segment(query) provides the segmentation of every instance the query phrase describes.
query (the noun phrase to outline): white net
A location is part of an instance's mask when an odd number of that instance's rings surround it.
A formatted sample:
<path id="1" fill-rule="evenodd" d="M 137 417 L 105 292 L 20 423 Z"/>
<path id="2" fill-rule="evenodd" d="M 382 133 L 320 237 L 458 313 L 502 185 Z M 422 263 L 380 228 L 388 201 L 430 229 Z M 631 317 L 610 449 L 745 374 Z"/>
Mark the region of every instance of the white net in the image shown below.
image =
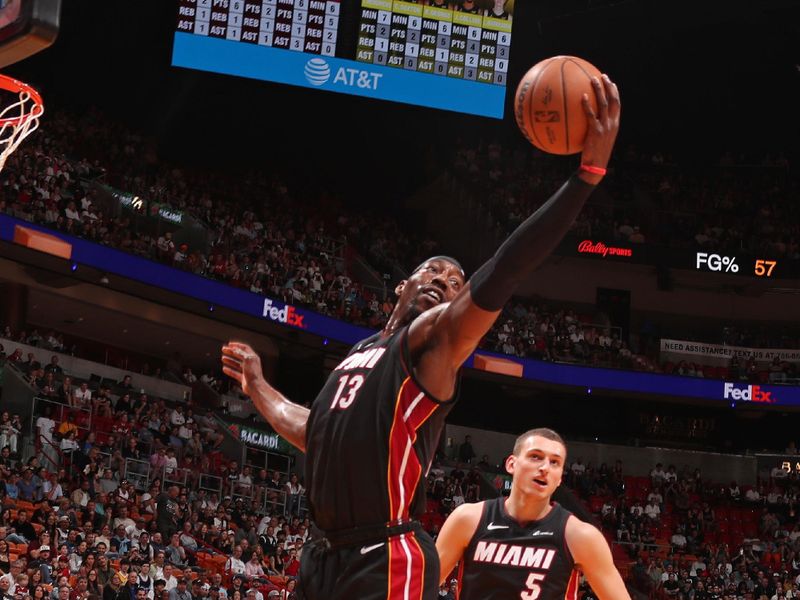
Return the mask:
<path id="1" fill-rule="evenodd" d="M 18 94 L 18 100 L 10 104 L 0 111 L 0 170 L 2 170 L 8 157 L 19 145 L 25 138 L 38 128 L 40 119 L 44 111 L 43 105 L 33 97 L 29 91 L 21 89 Z"/>

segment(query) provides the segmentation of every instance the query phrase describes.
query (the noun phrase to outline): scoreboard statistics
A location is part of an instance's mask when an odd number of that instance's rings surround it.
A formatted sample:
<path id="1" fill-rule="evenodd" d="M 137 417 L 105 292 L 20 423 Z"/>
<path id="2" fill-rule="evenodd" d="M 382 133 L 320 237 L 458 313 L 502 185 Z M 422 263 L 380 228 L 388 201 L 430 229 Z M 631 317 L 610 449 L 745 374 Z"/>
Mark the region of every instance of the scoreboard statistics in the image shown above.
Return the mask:
<path id="1" fill-rule="evenodd" d="M 356 60 L 491 84 L 505 86 L 511 35 L 510 21 L 464 12 L 394 0 L 362 0 L 362 8 Z"/>
<path id="2" fill-rule="evenodd" d="M 513 0 L 483 0 L 483 7 L 473 0 L 289 0 L 179 0 L 172 65 L 363 96 L 498 118 L 503 117 L 511 39 Z"/>

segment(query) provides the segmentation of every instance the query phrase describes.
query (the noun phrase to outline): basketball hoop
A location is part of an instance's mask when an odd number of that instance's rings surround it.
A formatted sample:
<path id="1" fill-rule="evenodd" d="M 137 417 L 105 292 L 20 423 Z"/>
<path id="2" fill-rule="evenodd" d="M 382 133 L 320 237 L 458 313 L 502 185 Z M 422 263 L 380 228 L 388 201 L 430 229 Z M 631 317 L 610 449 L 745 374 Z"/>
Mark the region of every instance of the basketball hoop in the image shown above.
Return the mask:
<path id="1" fill-rule="evenodd" d="M 18 96 L 17 100 L 0 110 L 0 171 L 4 166 L 7 158 L 19 145 L 25 138 L 38 128 L 40 118 L 44 112 L 44 106 L 40 94 L 27 84 L 7 76 L 0 75 L 0 89 Z"/>

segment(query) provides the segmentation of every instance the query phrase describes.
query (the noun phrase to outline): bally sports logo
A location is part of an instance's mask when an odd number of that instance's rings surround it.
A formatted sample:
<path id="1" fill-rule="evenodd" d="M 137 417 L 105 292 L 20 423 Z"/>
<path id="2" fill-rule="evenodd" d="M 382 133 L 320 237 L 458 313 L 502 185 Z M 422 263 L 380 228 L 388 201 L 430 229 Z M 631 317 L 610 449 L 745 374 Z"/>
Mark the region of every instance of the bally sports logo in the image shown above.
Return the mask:
<path id="1" fill-rule="evenodd" d="M 753 385 L 739 386 L 733 383 L 724 382 L 724 399 L 728 399 L 764 403 L 774 403 L 778 400 L 772 397 L 772 392 L 764 390 L 758 385 Z"/>
<path id="2" fill-rule="evenodd" d="M 632 257 L 632 248 L 608 247 L 602 242 L 593 242 L 590 240 L 583 240 L 578 244 L 577 251 L 581 254 L 596 254 L 601 255 L 604 257 L 609 256 Z"/>
<path id="3" fill-rule="evenodd" d="M 264 300 L 262 316 L 276 322 L 304 329 L 307 327 L 304 322 L 304 315 L 298 313 L 295 308 L 289 305 L 285 305 L 281 310 L 273 305 L 273 299 L 265 298 Z"/>

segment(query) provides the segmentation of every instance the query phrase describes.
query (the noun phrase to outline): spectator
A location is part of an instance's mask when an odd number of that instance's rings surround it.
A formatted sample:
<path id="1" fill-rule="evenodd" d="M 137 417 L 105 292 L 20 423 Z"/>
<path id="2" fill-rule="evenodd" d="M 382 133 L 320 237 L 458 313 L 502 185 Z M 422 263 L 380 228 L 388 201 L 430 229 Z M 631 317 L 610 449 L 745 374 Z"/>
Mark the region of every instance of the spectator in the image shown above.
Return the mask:
<path id="1" fill-rule="evenodd" d="M 297 475 L 293 473 L 285 486 L 285 489 L 287 501 L 287 514 L 300 514 L 300 505 L 301 497 L 305 494 L 305 489 L 299 482 Z"/>
<path id="2" fill-rule="evenodd" d="M 653 521 L 658 520 L 661 512 L 659 504 L 654 501 L 655 500 L 650 500 L 644 509 L 644 513 L 646 517 Z"/>
<path id="3" fill-rule="evenodd" d="M 244 575 L 246 564 L 241 560 L 242 554 L 242 550 L 241 546 L 235 546 L 231 555 L 228 559 L 225 565 L 225 571 L 237 575 Z"/>
<path id="4" fill-rule="evenodd" d="M 670 539 L 674 553 L 675 552 L 681 552 L 685 550 L 687 546 L 687 539 L 684 533 L 684 528 L 680 525 Z"/>
<path id="5" fill-rule="evenodd" d="M 182 577 L 177 580 L 177 583 L 175 587 L 169 591 L 169 600 L 192 600 L 192 596 L 187 587 L 187 578 Z"/>
<path id="6" fill-rule="evenodd" d="M 254 553 L 249 561 L 245 565 L 245 569 L 244 573 L 247 578 L 251 579 L 264 576 L 265 574 L 258 555 Z"/>
<path id="7" fill-rule="evenodd" d="M 463 443 L 459 446 L 458 457 L 459 461 L 467 464 L 471 464 L 472 460 L 477 456 L 473 448 L 470 435 L 466 435 Z"/>
<path id="8" fill-rule="evenodd" d="M 165 551 L 166 559 L 175 566 L 182 569 L 188 566 L 187 554 L 185 549 L 181 546 L 179 534 L 175 533 L 170 537 L 170 542 Z"/>
<path id="9" fill-rule="evenodd" d="M 165 492 L 160 493 L 156 500 L 157 506 L 157 514 L 156 518 L 158 529 L 166 535 L 170 536 L 178 530 L 178 520 L 180 517 L 178 505 L 176 501 L 179 493 L 179 489 L 177 485 L 170 485 Z"/>

